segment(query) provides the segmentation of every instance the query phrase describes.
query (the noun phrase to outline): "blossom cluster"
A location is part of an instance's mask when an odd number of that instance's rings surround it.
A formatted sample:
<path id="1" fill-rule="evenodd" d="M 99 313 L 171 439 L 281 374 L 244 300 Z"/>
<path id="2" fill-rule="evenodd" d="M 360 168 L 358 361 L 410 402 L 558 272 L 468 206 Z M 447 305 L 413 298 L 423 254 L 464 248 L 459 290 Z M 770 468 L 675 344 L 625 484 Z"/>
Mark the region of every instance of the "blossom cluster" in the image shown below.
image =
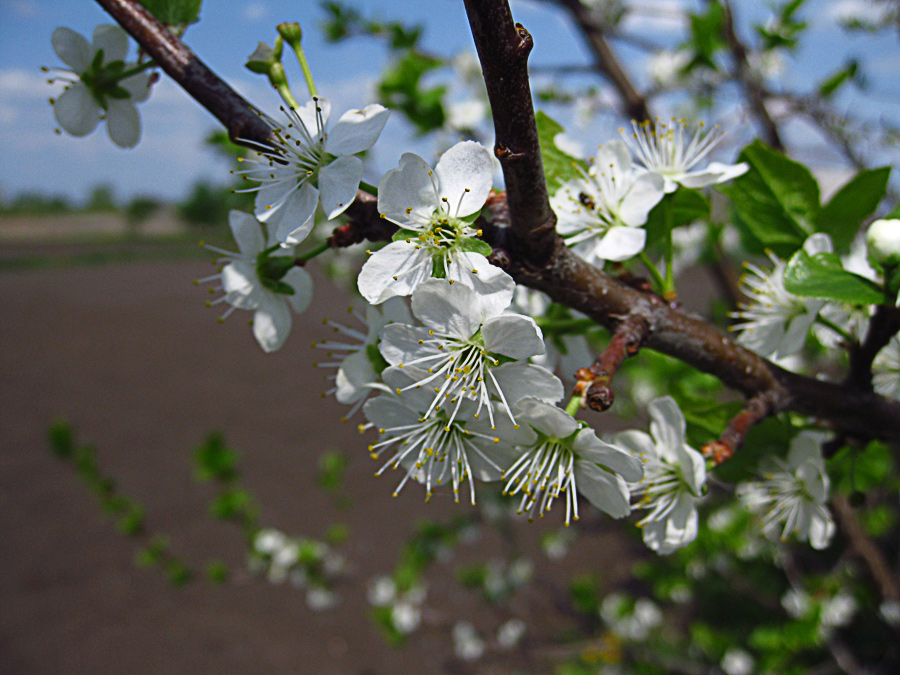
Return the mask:
<path id="1" fill-rule="evenodd" d="M 479 142 L 462 141 L 447 149 L 433 166 L 419 155 L 405 152 L 374 188 L 363 181 L 362 154 L 372 148 L 388 122 L 389 111 L 378 103 L 347 111 L 331 124 L 331 103 L 310 85 L 310 101 L 298 105 L 284 82 L 278 89 L 285 102 L 281 121 L 261 114 L 271 133 L 268 145 L 245 141 L 257 150 L 235 172 L 255 196 L 253 214 L 232 211 L 228 219 L 238 252 L 216 249 L 218 273 L 200 281 L 215 283 L 209 305 L 228 304 L 221 320 L 237 309 L 253 311 L 252 334 L 268 353 L 284 346 L 295 314 L 307 310 L 314 290 L 304 264 L 327 248 L 314 234 L 316 222 L 335 220 L 348 209 L 361 189 L 377 196 L 378 215 L 398 228 L 390 243 L 368 253 L 355 284 L 367 304 L 362 330 L 326 320 L 338 337 L 315 344 L 328 355 L 319 365 L 334 370 L 331 394 L 367 419 L 360 428 L 378 433 L 367 449 L 379 465 L 376 475 L 400 469 L 394 495 L 411 482 L 423 486 L 426 501 L 444 487 L 476 504 L 476 481 L 498 482 L 520 515 L 544 517 L 557 502 L 566 526 L 580 517 L 580 496 L 608 515 L 621 519 L 637 509 L 645 544 L 664 555 L 695 540 L 710 464 L 688 441 L 686 418 L 672 396 L 655 397 L 648 403 L 649 433 L 635 429 L 604 436 L 574 416 L 582 400 L 577 396 L 561 408 L 566 387 L 552 369 L 568 354 L 581 367 L 590 356 L 584 331 L 562 332 L 547 342 L 541 326 L 551 325 L 552 304 L 541 294 L 521 288 L 491 260 L 492 247 L 484 240 L 482 211 L 494 186 L 494 159 Z M 748 165 L 707 162 L 723 132 L 674 120 L 641 123 L 600 147 L 590 160 L 577 159 L 550 199 L 562 238 L 575 254 L 594 264 L 623 263 L 638 256 L 658 282 L 662 277 L 645 254 L 651 212 L 674 193 L 728 182 L 748 172 Z M 149 63 L 125 63 L 127 35 L 115 26 L 99 26 L 91 43 L 67 28 L 53 34 L 53 48 L 68 67 L 66 91 L 53 103 L 57 121 L 69 134 L 86 135 L 104 118 L 113 141 L 127 147 L 136 144 L 141 130 L 135 104 L 149 96 Z M 744 286 L 748 300 L 736 314 L 738 341 L 763 355 L 783 358 L 800 353 L 811 330 L 823 341 L 861 336 L 871 317 L 859 308 L 790 293 L 785 284 L 787 263 L 771 253 L 772 270 L 749 264 Z M 765 468 L 762 480 L 744 484 L 736 491 L 769 537 L 797 536 L 822 549 L 835 530 L 826 505 L 829 483 L 818 447 L 824 439 L 801 433 L 786 460 Z M 869 278 L 888 277 L 900 264 L 900 221 L 877 221 L 869 231 Z M 900 398 L 900 342 L 895 337 L 873 363 L 875 389 Z M 256 544 L 272 575 L 285 574 L 298 547 L 267 532 Z M 282 51 L 261 45 L 249 60 L 271 76 Z M 393 593 L 389 602 L 398 611 L 397 628 L 418 623 L 415 606 Z M 832 253 L 831 240 L 819 232 L 802 246 L 808 256 Z M 673 274 L 675 236 L 669 225 L 663 297 Z M 577 323 L 581 317 L 567 313 L 566 322 Z"/>

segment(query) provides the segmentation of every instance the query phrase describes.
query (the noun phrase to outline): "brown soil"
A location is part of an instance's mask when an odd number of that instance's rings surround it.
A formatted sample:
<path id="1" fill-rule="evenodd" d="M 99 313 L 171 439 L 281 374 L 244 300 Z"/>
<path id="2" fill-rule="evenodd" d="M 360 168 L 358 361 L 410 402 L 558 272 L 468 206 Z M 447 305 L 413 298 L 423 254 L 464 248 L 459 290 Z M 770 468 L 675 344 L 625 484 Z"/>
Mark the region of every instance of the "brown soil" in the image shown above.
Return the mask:
<path id="1" fill-rule="evenodd" d="M 392 500 L 393 476 L 376 480 L 355 424 L 339 424 L 344 407 L 319 397 L 325 386 L 308 345 L 326 336 L 320 321 L 324 314 L 339 318 L 350 297 L 319 279 L 313 309 L 298 319 L 285 349 L 271 356 L 261 352 L 240 312 L 219 326 L 216 311 L 203 308 L 206 293 L 190 282 L 211 272 L 208 262 L 156 261 L 0 271 L 0 431 L 0 672 L 17 674 L 314 673 L 357 674 L 499 672 L 547 669 L 537 638 L 556 635 L 571 624 L 546 619 L 553 611 L 542 589 L 493 612 L 451 582 L 457 560 L 439 564 L 431 574 L 426 627 L 414 635 L 405 649 L 390 648 L 370 620 L 364 591 L 369 577 L 391 572 L 400 547 L 421 517 L 446 519 L 465 510 L 443 494 L 426 507 L 417 485 Z M 352 564 L 350 577 L 339 587 L 340 605 L 318 613 L 307 608 L 302 593 L 288 584 L 274 585 L 246 571 L 244 545 L 238 530 L 205 515 L 213 490 L 192 480 L 192 450 L 211 430 L 226 430 L 228 443 L 241 453 L 242 482 L 260 502 L 263 523 L 291 534 L 322 537 L 332 523 L 346 523 L 352 535 L 341 550 Z M 173 589 L 158 570 L 134 566 L 137 543 L 121 535 L 70 466 L 50 455 L 45 436 L 50 421 L 63 416 L 76 426 L 80 440 L 96 443 L 101 470 L 117 478 L 120 490 L 145 505 L 148 529 L 168 534 L 174 551 L 198 569 L 210 558 L 224 559 L 234 572 L 223 587 L 199 581 Z M 532 629 L 524 652 L 465 665 L 453 658 L 448 626 L 463 617 L 488 630 L 509 616 L 520 616 Z M 586 572 L 615 583 L 627 573 L 628 562 L 619 536 L 597 531 L 580 539 L 560 570 Z M 353 504 L 344 511 L 314 481 L 319 454 L 345 447 L 353 452 L 345 490 Z M 565 579 L 535 545 L 541 533 L 560 524 L 556 518 L 520 532 L 534 560 L 536 576 L 564 588 Z M 497 536 L 489 532 L 481 542 L 462 547 L 461 557 L 469 563 L 498 555 Z M 16 259 L 16 251 L 6 247 L 1 260 Z"/>

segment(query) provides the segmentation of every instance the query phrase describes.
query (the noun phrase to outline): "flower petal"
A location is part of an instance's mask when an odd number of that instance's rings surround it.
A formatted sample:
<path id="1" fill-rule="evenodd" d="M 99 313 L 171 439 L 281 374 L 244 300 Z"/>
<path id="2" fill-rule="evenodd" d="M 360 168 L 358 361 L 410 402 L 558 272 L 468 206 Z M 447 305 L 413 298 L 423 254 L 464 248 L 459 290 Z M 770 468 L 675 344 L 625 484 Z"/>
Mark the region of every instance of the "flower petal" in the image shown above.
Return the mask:
<path id="1" fill-rule="evenodd" d="M 136 146 L 140 138 L 141 128 L 140 116 L 134 103 L 127 99 L 108 99 L 106 117 L 108 134 L 115 144 L 123 148 L 130 148 Z"/>
<path id="2" fill-rule="evenodd" d="M 420 341 L 429 338 L 429 330 L 425 328 L 398 323 L 393 323 L 384 327 L 381 336 L 381 341 L 379 345 L 379 350 L 387 362 L 393 366 L 398 366 L 409 363 L 422 353 Z"/>
<path id="3" fill-rule="evenodd" d="M 352 353 L 344 360 L 339 369 L 336 378 L 336 386 L 335 397 L 341 403 L 347 405 L 354 403 L 367 393 L 369 389 L 367 385 L 378 380 L 378 376 L 364 350 L 360 350 Z"/>
<path id="4" fill-rule="evenodd" d="M 55 119 L 62 129 L 73 136 L 79 137 L 88 135 L 95 129 L 99 121 L 100 108 L 85 86 L 79 82 L 71 86 L 57 98 L 53 107 Z"/>
<path id="5" fill-rule="evenodd" d="M 610 228 L 607 232 L 597 243 L 592 252 L 594 256 L 600 260 L 608 260 L 616 262 L 627 260 L 643 250 L 646 240 L 646 231 L 642 228 L 617 226 Z"/>
<path id="6" fill-rule="evenodd" d="M 240 251 L 241 255 L 255 262 L 256 255 L 263 250 L 265 242 L 263 237 L 262 228 L 259 222 L 254 216 L 238 210 L 230 210 L 229 215 L 229 226 Z"/>
<path id="7" fill-rule="evenodd" d="M 473 289 L 479 298 L 481 305 L 482 316 L 486 317 L 495 316 L 508 307 L 515 289 L 515 282 L 508 274 L 498 267 L 492 265 L 484 255 L 473 252 L 463 252 L 454 254 L 446 270 L 448 280 L 452 280 Z"/>
<path id="8" fill-rule="evenodd" d="M 482 320 L 479 304 L 480 299 L 471 288 L 460 284 L 452 284 L 444 279 L 429 279 L 420 284 L 412 294 L 411 303 L 412 314 L 423 324 L 439 333 L 447 334 L 465 340 L 469 339 L 478 329 Z"/>
<path id="9" fill-rule="evenodd" d="M 273 213 L 268 219 L 258 216 L 270 229 L 274 229 L 276 239 L 285 247 L 293 246 L 305 240 L 314 226 L 316 207 L 318 203 L 319 195 L 319 190 L 306 181 L 298 191 L 292 192 L 280 207 L 266 213 Z"/>
<path id="10" fill-rule="evenodd" d="M 287 303 L 281 298 L 271 293 L 265 293 L 260 295 L 262 300 L 254 316 L 253 323 L 253 333 L 262 349 L 268 353 L 276 351 L 282 347 L 290 332 L 293 320 Z"/>
<path id="11" fill-rule="evenodd" d="M 637 177 L 621 204 L 619 210 L 619 215 L 625 224 L 633 227 L 642 225 L 646 223 L 649 213 L 661 200 L 665 193 L 663 179 L 657 174 L 646 173 Z"/>
<path id="12" fill-rule="evenodd" d="M 544 343 L 540 329 L 532 318 L 517 314 L 507 314 L 487 319 L 482 326 L 485 348 L 489 352 L 498 353 L 516 359 L 524 359 L 534 356 L 543 355 L 545 351 Z"/>
<path id="13" fill-rule="evenodd" d="M 378 210 L 390 220 L 410 229 L 423 229 L 425 223 L 429 222 L 438 206 L 438 199 L 432 171 L 422 158 L 412 153 L 404 153 L 401 158 L 399 167 L 388 171 L 381 179 L 378 190 Z"/>
<path id="14" fill-rule="evenodd" d="M 509 404 L 526 397 L 533 397 L 553 404 L 563 398 L 564 389 L 561 381 L 548 370 L 540 366 L 528 363 L 515 362 L 504 364 L 489 371 Z"/>
<path id="15" fill-rule="evenodd" d="M 283 296 L 294 311 L 299 314 L 304 312 L 309 306 L 311 302 L 313 294 L 313 285 L 311 276 L 306 270 L 300 267 L 293 267 L 281 280 L 294 288 L 295 292 L 293 295 L 287 295 Z"/>
<path id="16" fill-rule="evenodd" d="M 150 80 L 152 73 L 144 71 L 124 79 L 119 83 L 130 93 L 132 102 L 137 103 L 145 101 L 149 98 L 151 90 Z"/>
<path id="17" fill-rule="evenodd" d="M 373 253 L 363 266 L 357 281 L 358 289 L 367 302 L 377 305 L 393 296 L 408 296 L 421 283 L 432 276 L 432 260 L 428 251 L 423 248 L 417 250 L 414 244 L 401 241 L 396 241 Z"/>
<path id="18" fill-rule="evenodd" d="M 251 310 L 259 308 L 261 295 L 259 281 L 253 266 L 244 261 L 234 261 L 223 268 L 221 274 L 223 289 L 226 295 L 226 301 L 233 306 L 240 309 Z"/>
<path id="19" fill-rule="evenodd" d="M 527 397 L 518 401 L 514 408 L 516 417 L 538 431 L 549 437 L 562 439 L 570 436 L 578 430 L 579 426 L 578 422 L 565 411 L 551 403 L 531 397 Z"/>
<path id="20" fill-rule="evenodd" d="M 484 206 L 493 183 L 493 165 L 491 156 L 487 149 L 479 143 L 472 141 L 465 141 L 455 145 L 443 154 L 435 169 L 439 187 L 439 197 L 447 203 L 450 215 L 464 217 L 476 212 Z"/>
<path id="21" fill-rule="evenodd" d="M 126 33 L 120 26 L 112 24 L 103 24 L 96 27 L 93 34 L 93 49 L 94 53 L 102 49 L 104 53 L 103 58 L 103 63 L 108 63 L 119 60 L 124 60 L 127 53 L 128 45 L 128 38 Z"/>
<path id="22" fill-rule="evenodd" d="M 672 463 L 678 462 L 676 451 L 685 441 L 685 421 L 678 405 L 671 396 L 664 396 L 651 402 L 648 407 L 648 411 L 651 418 L 650 430 L 660 452 L 660 456 Z"/>
<path id="23" fill-rule="evenodd" d="M 56 54 L 75 74 L 80 75 L 86 71 L 91 62 L 92 52 L 90 45 L 85 37 L 67 27 L 59 27 L 54 30 L 51 39 L 51 43 Z"/>
<path id="24" fill-rule="evenodd" d="M 629 492 L 623 477 L 605 470 L 590 461 L 577 460 L 574 469 L 577 492 L 585 497 L 596 507 L 614 518 L 621 518 L 626 516 L 630 513 Z"/>
<path id="25" fill-rule="evenodd" d="M 325 147 L 325 151 L 335 155 L 351 155 L 369 149 L 374 144 L 381 132 L 388 118 L 390 111 L 379 104 L 371 104 L 360 110 L 350 110 L 344 113 L 339 120 L 329 132 Z"/>
<path id="26" fill-rule="evenodd" d="M 363 171 L 363 163 L 360 158 L 353 156 L 339 157 L 320 170 L 318 183 L 320 192 L 320 200 L 322 208 L 329 220 L 333 219 L 346 210 L 356 197 Z"/>
<path id="27" fill-rule="evenodd" d="M 627 451 L 598 439 L 593 429 L 585 428 L 579 431 L 573 442 L 573 449 L 579 458 L 599 464 L 620 475 L 627 481 L 633 483 L 639 481 L 643 478 L 644 473 L 640 459 Z"/>

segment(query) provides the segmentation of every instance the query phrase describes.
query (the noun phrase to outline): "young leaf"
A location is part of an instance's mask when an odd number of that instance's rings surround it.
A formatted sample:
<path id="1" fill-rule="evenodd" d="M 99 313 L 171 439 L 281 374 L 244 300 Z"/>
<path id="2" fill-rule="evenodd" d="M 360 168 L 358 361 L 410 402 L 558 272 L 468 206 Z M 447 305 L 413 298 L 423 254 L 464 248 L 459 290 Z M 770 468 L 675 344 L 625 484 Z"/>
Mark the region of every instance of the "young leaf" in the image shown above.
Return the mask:
<path id="1" fill-rule="evenodd" d="M 788 262 L 784 275 L 784 288 L 795 295 L 824 299 L 861 305 L 877 304 L 883 301 L 884 294 L 880 287 L 873 282 L 859 275 L 844 270 L 839 257 L 832 253 L 819 253 L 813 256 L 801 249 Z"/>
<path id="2" fill-rule="evenodd" d="M 863 220 L 875 210 L 883 198 L 886 191 L 891 168 L 884 167 L 876 169 L 864 170 L 858 173 L 840 189 L 818 213 L 814 222 L 816 231 L 829 234 L 837 251 L 841 252 L 846 251 L 862 224 Z"/>
<path id="3" fill-rule="evenodd" d="M 773 150 L 758 140 L 744 148 L 738 159 L 751 166 L 748 171 L 729 185 L 718 189 L 732 199 L 739 221 L 763 247 L 772 249 L 777 254 L 785 257 L 800 247 L 806 238 L 813 230 L 812 225 L 819 211 L 819 188 L 815 179 L 806 167 Z"/>
<path id="4" fill-rule="evenodd" d="M 202 0 L 139 0 L 142 5 L 161 22 L 169 26 L 187 26 L 198 21 Z"/>
<path id="5" fill-rule="evenodd" d="M 586 163 L 569 155 L 557 147 L 554 138 L 565 131 L 562 126 L 542 111 L 538 111 L 535 117 L 536 121 L 545 176 L 547 181 L 548 190 L 552 195 L 564 183 L 580 174 L 576 168 L 580 165 L 583 170 L 587 169 Z"/>

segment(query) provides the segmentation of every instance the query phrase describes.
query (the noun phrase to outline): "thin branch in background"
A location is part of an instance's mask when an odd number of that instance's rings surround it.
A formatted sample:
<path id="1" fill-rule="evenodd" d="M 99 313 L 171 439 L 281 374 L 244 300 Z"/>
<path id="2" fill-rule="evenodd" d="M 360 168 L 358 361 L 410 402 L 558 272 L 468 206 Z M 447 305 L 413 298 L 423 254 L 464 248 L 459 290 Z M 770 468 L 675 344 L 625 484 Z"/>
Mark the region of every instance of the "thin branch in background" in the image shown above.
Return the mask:
<path id="1" fill-rule="evenodd" d="M 851 549 L 856 556 L 862 560 L 876 584 L 883 600 L 900 603 L 900 580 L 895 572 L 891 568 L 877 544 L 867 536 L 859 522 L 853 507 L 845 495 L 835 491 L 832 497 L 831 503 L 842 531 L 849 541 Z M 900 633 L 900 626 L 894 625 L 896 630 Z"/>
<path id="2" fill-rule="evenodd" d="M 262 120 L 252 106 L 212 71 L 179 39 L 135 0 L 97 0 L 98 4 L 130 34 L 153 60 L 158 65 L 191 96 L 218 119 L 227 130 L 232 141 L 239 143 L 243 140 L 253 142 L 255 150 L 260 145 L 269 146 L 271 130 Z"/>
<path id="3" fill-rule="evenodd" d="M 594 12 L 579 0 L 552 0 L 568 12 L 580 30 L 594 58 L 594 69 L 603 74 L 618 92 L 622 100 L 623 113 L 635 121 L 651 120 L 652 117 L 645 97 L 639 93 L 607 41 L 607 29 L 597 18 Z"/>
<path id="4" fill-rule="evenodd" d="M 700 449 L 703 455 L 712 459 L 715 464 L 719 465 L 731 458 L 736 451 L 743 445 L 747 435 L 752 428 L 774 413 L 779 412 L 777 407 L 778 401 L 766 392 L 748 400 L 742 409 L 729 423 L 726 429 L 720 436 L 718 440 L 707 443 Z"/>
<path id="5" fill-rule="evenodd" d="M 735 76 L 745 90 L 751 111 L 761 126 L 767 141 L 772 147 L 782 152 L 785 148 L 776 123 L 768 111 L 765 104 L 765 91 L 749 64 L 747 48 L 736 33 L 734 22 L 734 12 L 730 3 L 726 0 L 722 4 L 724 11 L 724 20 L 723 35 L 729 46 L 735 64 Z"/>

